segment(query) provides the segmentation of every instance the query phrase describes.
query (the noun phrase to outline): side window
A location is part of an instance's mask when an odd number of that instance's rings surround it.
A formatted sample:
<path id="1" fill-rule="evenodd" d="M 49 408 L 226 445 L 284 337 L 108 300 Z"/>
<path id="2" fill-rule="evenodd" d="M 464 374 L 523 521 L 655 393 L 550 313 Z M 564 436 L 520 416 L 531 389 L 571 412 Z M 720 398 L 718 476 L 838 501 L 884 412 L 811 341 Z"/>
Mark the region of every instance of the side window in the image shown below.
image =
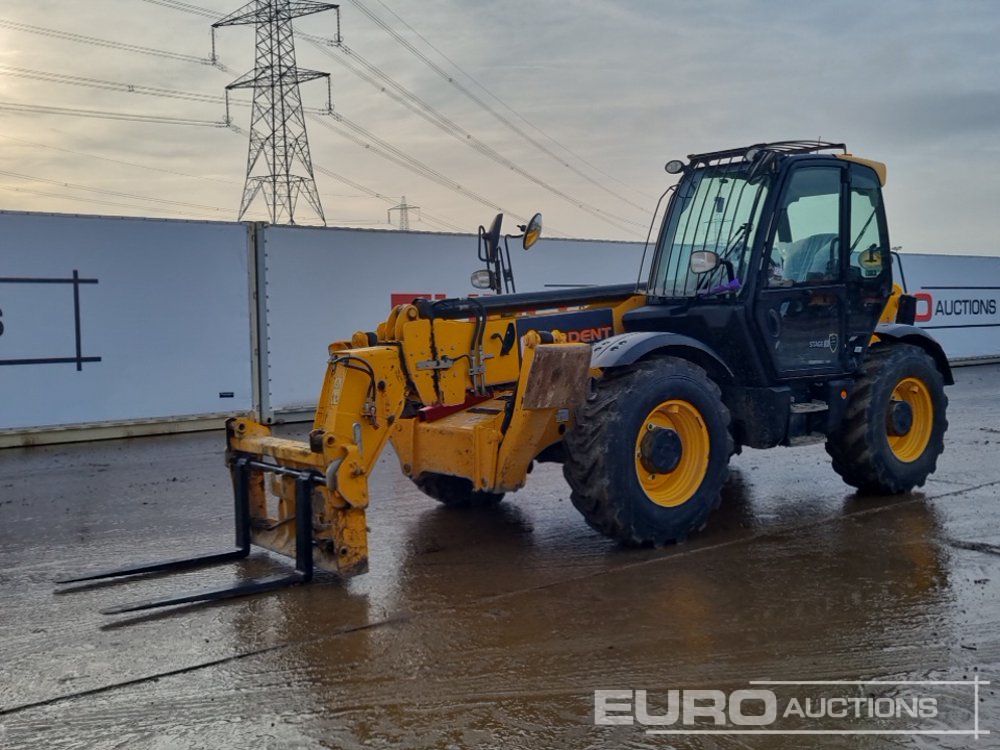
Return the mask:
<path id="1" fill-rule="evenodd" d="M 876 176 L 867 170 L 852 170 L 850 197 L 851 227 L 849 235 L 851 243 L 850 250 L 850 271 L 852 278 L 863 280 L 877 280 L 888 266 L 888 249 L 885 245 L 885 235 L 882 225 L 881 194 Z"/>
<path id="2" fill-rule="evenodd" d="M 768 286 L 833 283 L 840 280 L 840 205 L 842 170 L 838 167 L 806 167 L 793 172 L 780 207 L 777 230 L 768 265 Z"/>

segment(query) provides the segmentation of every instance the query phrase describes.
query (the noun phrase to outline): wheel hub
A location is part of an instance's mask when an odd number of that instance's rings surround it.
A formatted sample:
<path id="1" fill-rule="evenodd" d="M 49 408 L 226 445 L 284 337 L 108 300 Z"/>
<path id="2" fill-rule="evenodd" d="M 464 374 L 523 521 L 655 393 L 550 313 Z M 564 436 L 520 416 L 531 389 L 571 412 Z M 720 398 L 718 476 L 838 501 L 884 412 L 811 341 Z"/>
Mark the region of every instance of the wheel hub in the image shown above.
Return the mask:
<path id="1" fill-rule="evenodd" d="M 887 429 L 890 435 L 895 436 L 903 436 L 908 435 L 913 426 L 914 416 L 912 407 L 906 400 L 891 400 L 887 414 Z"/>
<path id="2" fill-rule="evenodd" d="M 674 471 L 681 461 L 683 454 L 683 447 L 680 437 L 677 432 L 672 429 L 652 426 L 643 437 L 640 446 L 640 459 L 643 467 L 653 474 L 665 474 Z"/>

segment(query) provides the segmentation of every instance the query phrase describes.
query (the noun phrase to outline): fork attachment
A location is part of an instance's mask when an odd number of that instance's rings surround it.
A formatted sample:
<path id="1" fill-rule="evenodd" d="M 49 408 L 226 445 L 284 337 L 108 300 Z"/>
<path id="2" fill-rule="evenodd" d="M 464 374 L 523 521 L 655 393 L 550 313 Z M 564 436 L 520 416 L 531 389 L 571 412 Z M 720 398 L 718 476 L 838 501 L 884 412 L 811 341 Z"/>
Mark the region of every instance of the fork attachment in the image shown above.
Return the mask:
<path id="1" fill-rule="evenodd" d="M 235 548 L 206 555 L 141 564 L 60 580 L 58 584 L 71 584 L 155 573 L 167 573 L 247 558 L 252 544 L 295 559 L 294 573 L 192 594 L 148 600 L 101 610 L 108 615 L 200 602 L 209 602 L 273 590 L 310 581 L 316 568 L 351 575 L 366 572 L 368 560 L 366 512 L 368 504 L 368 477 L 405 402 L 405 379 L 396 348 L 388 346 L 360 348 L 346 352 L 333 346 L 312 432 L 307 443 L 273 436 L 269 427 L 247 417 L 233 417 L 226 422 L 227 457 L 234 488 Z"/>
<path id="2" fill-rule="evenodd" d="M 235 586 L 201 591 L 192 594 L 152 599 L 115 606 L 101 610 L 102 614 L 118 614 L 192 603 L 216 601 L 270 591 L 310 581 L 313 574 L 312 539 L 312 495 L 314 486 L 325 479 L 314 471 L 292 469 L 255 460 L 247 456 L 239 456 L 231 463 L 234 492 L 235 549 L 191 557 L 166 560 L 111 569 L 57 581 L 60 585 L 83 583 L 153 573 L 172 573 L 241 559 L 249 556 L 251 541 L 250 493 L 253 472 L 276 473 L 292 479 L 295 484 L 295 570 L 291 574 L 250 581 Z"/>

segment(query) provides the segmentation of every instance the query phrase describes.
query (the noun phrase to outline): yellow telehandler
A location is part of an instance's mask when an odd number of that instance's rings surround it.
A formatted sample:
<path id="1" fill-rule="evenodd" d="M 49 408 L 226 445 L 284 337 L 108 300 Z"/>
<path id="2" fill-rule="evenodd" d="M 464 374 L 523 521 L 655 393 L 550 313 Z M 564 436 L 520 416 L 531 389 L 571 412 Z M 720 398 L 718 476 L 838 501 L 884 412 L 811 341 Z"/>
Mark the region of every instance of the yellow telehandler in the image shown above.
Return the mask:
<path id="1" fill-rule="evenodd" d="M 479 232 L 479 256 L 486 266 L 473 274 L 473 285 L 495 295 L 401 304 L 373 329 L 332 344 L 309 441 L 284 440 L 250 416 L 227 421 L 227 461 L 234 485 L 236 548 L 218 554 L 119 569 L 72 580 L 77 581 L 189 567 L 245 557 L 252 543 L 296 559 L 295 573 L 232 588 L 115 607 L 108 613 L 238 596 L 309 580 L 315 567 L 351 576 L 368 569 L 366 516 L 370 472 L 389 441 L 404 473 L 426 494 L 448 506 L 491 505 L 524 486 L 533 461 L 562 462 L 574 505 L 592 528 L 626 545 L 657 545 L 679 541 L 704 527 L 721 494 L 730 457 L 744 446 L 763 448 L 824 440 L 836 472 L 862 493 L 899 493 L 923 484 L 943 449 L 950 368 L 940 345 L 913 324 L 915 301 L 892 285 L 892 257 L 882 199 L 885 165 L 851 155 L 843 144 L 787 141 L 694 155 L 666 166 L 679 180 L 672 188 L 646 276 L 642 283 L 515 294 L 507 237 L 501 242 L 501 217 Z M 542 230 L 538 214 L 523 230 L 523 245 L 530 248 Z"/>

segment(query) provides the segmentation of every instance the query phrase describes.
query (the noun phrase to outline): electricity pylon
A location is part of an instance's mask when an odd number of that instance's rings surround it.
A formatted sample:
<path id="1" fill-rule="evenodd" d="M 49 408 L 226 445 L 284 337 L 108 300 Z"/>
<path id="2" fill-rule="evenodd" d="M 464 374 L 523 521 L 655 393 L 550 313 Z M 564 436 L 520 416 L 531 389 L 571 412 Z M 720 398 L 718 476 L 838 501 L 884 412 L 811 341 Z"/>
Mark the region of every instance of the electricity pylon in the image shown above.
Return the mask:
<path id="1" fill-rule="evenodd" d="M 246 179 L 239 214 L 240 220 L 258 193 L 262 193 L 267 204 L 270 220 L 274 224 L 293 223 L 297 200 L 302 194 L 325 225 L 325 220 L 313 172 L 299 87 L 300 83 L 320 78 L 330 78 L 328 73 L 302 69 L 296 67 L 292 19 L 328 10 L 340 10 L 338 5 L 308 0 L 253 0 L 212 25 L 213 29 L 224 26 L 255 24 L 256 28 L 256 56 L 254 69 L 228 85 L 225 89 L 253 88 L 253 97 Z M 296 161 L 303 173 L 296 174 Z"/>
<path id="2" fill-rule="evenodd" d="M 404 231 L 409 231 L 410 225 L 409 212 L 412 210 L 419 212 L 420 206 L 407 205 L 406 197 L 402 195 L 401 203 L 387 210 L 387 218 L 389 223 L 392 224 L 392 213 L 399 210 L 399 230 Z"/>

